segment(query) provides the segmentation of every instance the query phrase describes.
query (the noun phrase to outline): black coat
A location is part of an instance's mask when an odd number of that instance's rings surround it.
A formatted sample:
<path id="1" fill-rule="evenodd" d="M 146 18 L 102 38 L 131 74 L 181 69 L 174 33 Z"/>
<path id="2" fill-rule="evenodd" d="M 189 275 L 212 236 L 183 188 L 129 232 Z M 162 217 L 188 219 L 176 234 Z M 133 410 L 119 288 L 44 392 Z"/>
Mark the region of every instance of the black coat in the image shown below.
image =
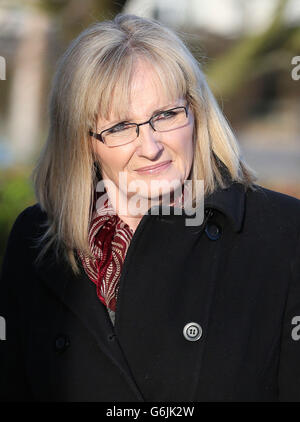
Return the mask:
<path id="1" fill-rule="evenodd" d="M 213 209 L 213 214 L 200 227 L 185 226 L 185 215 L 155 216 L 146 214 L 135 232 L 122 269 L 115 326 L 111 322 L 106 309 L 96 295 L 96 287 L 83 272 L 76 278 L 62 261 L 54 264 L 51 253 L 39 269 L 32 265 L 37 252 L 31 237 L 43 232 L 40 225 L 46 219 L 38 204 L 27 208 L 18 216 L 10 235 L 2 272 L 0 313 L 6 320 L 6 340 L 0 341 L 0 398 L 8 400 L 96 401 L 300 401 L 300 264 L 299 233 L 300 200 L 259 187 L 245 193 L 242 185 L 234 183 L 230 188 L 216 192 L 205 200 L 205 209 Z M 188 322 L 196 322 L 202 327 L 202 336 L 196 341 L 188 341 L 182 332 Z"/>

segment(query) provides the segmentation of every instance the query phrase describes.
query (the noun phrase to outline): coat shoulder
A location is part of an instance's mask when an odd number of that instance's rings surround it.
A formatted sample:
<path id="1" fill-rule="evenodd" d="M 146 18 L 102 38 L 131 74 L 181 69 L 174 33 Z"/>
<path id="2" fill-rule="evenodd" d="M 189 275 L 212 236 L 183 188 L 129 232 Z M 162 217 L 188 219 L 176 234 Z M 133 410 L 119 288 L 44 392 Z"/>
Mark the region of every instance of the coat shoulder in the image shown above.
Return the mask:
<path id="1" fill-rule="evenodd" d="M 15 221 L 15 224 L 22 222 L 22 223 L 26 221 L 27 224 L 31 223 L 30 222 L 34 223 L 38 223 L 43 221 L 48 218 L 47 217 L 47 213 L 42 209 L 40 203 L 36 203 L 30 206 L 29 206 L 22 211 L 17 217 Z"/>
<path id="2" fill-rule="evenodd" d="M 27 207 L 17 216 L 16 221 L 25 219 L 28 221 L 44 220 L 47 216 L 46 212 L 44 211 L 39 203 L 36 203 L 32 205 Z"/>
<path id="3" fill-rule="evenodd" d="M 264 198 L 267 200 L 271 200 L 275 202 L 281 203 L 283 205 L 289 205 L 297 207 L 300 207 L 300 199 L 297 198 L 287 194 L 277 191 L 272 190 L 257 184 L 255 184 L 253 190 L 249 190 L 248 192 L 250 192 L 258 197 Z"/>
<path id="4" fill-rule="evenodd" d="M 300 229 L 300 200 L 297 198 L 283 193 L 266 188 L 259 185 L 254 185 L 254 190 L 247 190 L 247 207 L 251 210 L 255 211 L 255 213 L 265 217 L 268 222 L 276 221 L 282 226 L 291 227 L 299 233 Z"/>
<path id="5" fill-rule="evenodd" d="M 8 244 L 17 243 L 22 244 L 34 238 L 42 233 L 43 229 L 47 224 L 47 212 L 43 211 L 39 203 L 29 206 L 19 213 L 15 220 L 9 235 Z"/>

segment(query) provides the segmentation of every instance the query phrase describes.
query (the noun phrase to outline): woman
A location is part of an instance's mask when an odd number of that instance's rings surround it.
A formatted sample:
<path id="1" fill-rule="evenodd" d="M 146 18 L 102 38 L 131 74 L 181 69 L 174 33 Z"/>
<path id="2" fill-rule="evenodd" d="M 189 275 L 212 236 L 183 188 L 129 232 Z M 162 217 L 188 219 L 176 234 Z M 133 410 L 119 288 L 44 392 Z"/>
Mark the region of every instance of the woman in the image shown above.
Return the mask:
<path id="1" fill-rule="evenodd" d="M 54 79 L 50 100 L 50 128 L 47 142 L 34 172 L 34 181 L 37 203 L 25 209 L 18 217 L 10 234 L 1 277 L 1 314 L 6 320 L 6 340 L 1 342 L 1 400 L 100 401 L 287 401 L 300 399 L 300 351 L 299 218 L 300 200 L 257 186 L 254 174 L 242 158 L 235 138 L 217 104 L 196 61 L 181 40 L 171 31 L 157 22 L 130 15 L 118 15 L 114 20 L 94 24 L 81 33 L 71 44 L 60 60 Z M 199 223 L 187 222 L 201 207 L 205 211 Z M 184 206 L 186 196 L 192 199 L 194 214 L 190 214 Z M 186 182 L 192 182 L 192 189 L 186 192 L 183 188 Z M 158 191 L 152 190 L 160 180 L 165 182 Z"/>

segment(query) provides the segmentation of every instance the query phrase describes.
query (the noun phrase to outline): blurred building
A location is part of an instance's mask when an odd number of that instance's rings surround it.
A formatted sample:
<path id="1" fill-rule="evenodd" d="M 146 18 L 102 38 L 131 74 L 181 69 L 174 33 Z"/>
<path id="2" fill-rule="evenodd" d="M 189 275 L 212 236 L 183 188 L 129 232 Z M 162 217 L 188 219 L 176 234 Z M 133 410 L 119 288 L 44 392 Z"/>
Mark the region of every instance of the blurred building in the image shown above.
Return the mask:
<path id="1" fill-rule="evenodd" d="M 41 114 L 43 101 L 42 94 L 42 89 L 45 73 L 48 39 L 50 27 L 50 20 L 46 14 L 40 13 L 33 9 L 21 8 L 17 6 L 0 9 L 0 55 L 4 57 L 6 62 L 6 79 L 0 82 L 1 95 L 0 116 L 1 127 L 0 134 L 0 162 L 2 166 L 17 162 L 25 162 L 29 160 L 36 148 L 41 128 Z"/>

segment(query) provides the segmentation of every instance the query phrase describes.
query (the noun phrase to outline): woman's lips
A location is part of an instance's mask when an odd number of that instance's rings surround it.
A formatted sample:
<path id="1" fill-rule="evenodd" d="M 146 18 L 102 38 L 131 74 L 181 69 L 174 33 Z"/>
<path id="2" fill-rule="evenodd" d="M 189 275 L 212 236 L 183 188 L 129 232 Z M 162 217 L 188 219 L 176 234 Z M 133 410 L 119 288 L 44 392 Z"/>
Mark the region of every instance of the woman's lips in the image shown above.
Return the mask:
<path id="1" fill-rule="evenodd" d="M 135 171 L 141 174 L 151 174 L 158 173 L 164 170 L 169 167 L 172 162 L 172 160 L 167 160 L 169 161 L 165 161 L 157 165 L 140 168 L 136 170 Z"/>

